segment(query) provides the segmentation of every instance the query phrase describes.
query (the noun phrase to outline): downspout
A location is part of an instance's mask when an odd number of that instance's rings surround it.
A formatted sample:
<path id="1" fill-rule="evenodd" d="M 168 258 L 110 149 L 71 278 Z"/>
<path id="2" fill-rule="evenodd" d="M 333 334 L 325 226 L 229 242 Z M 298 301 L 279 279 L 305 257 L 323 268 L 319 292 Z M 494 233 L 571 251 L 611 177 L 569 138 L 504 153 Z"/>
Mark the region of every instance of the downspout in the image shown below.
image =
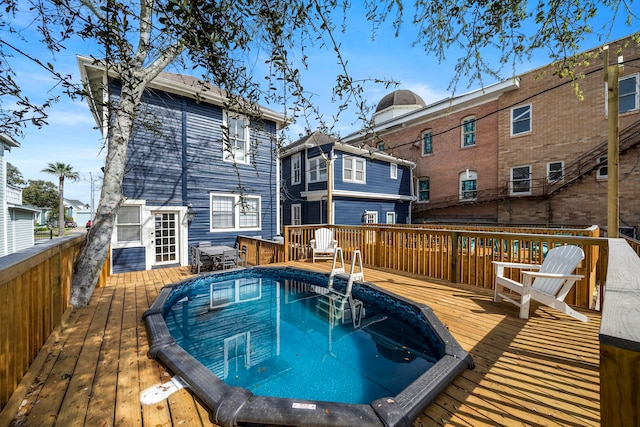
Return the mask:
<path id="1" fill-rule="evenodd" d="M 333 149 L 330 153 L 326 160 L 327 168 L 327 225 L 334 225 L 334 214 L 332 204 L 333 180 Z"/>

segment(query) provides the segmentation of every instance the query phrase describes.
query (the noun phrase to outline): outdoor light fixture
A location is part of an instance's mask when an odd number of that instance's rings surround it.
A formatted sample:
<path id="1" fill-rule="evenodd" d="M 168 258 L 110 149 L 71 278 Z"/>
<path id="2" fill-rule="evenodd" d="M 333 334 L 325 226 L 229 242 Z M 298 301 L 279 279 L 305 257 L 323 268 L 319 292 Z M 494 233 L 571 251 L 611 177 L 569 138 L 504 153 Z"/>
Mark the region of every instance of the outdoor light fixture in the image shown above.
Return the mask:
<path id="1" fill-rule="evenodd" d="M 193 208 L 191 203 L 190 202 L 187 206 L 186 218 L 187 218 L 188 223 L 192 223 L 195 218 L 196 213 L 194 209 Z"/>

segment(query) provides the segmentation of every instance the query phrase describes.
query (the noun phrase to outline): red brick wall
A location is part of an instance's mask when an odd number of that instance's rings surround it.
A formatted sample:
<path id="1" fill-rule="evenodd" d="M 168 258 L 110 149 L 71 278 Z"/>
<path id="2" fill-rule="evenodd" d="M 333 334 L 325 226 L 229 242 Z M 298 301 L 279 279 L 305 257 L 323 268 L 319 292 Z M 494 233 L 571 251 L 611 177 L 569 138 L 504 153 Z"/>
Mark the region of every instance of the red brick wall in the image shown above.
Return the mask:
<path id="1" fill-rule="evenodd" d="M 563 160 L 566 168 L 575 159 L 600 147 L 606 147 L 608 130 L 608 119 L 605 113 L 606 96 L 603 75 L 603 59 L 600 53 L 583 69 L 586 76 L 578 82 L 584 99 L 577 98 L 572 85 L 554 75 L 551 67 L 532 71 L 521 76 L 520 89 L 503 95 L 500 99 L 499 137 L 498 182 L 509 182 L 510 170 L 514 166 L 531 165 L 534 183 L 534 194 L 543 192 L 541 185 L 546 176 L 547 162 Z M 500 203 L 498 221 L 518 223 L 585 224 L 607 225 L 607 181 L 597 181 L 593 172 L 553 196 L 549 202 L 534 198 L 520 200 L 514 199 Z M 620 225 L 638 226 L 640 222 L 640 204 L 637 200 L 640 180 L 640 171 L 635 171 L 639 160 L 637 149 L 621 155 L 620 164 Z M 532 104 L 532 133 L 522 136 L 510 137 L 510 121 L 511 107 L 527 104 Z M 638 60 L 625 67 L 621 75 L 637 73 L 640 62 L 640 48 L 632 44 L 623 50 L 624 61 Z M 620 130 L 640 120 L 640 110 L 620 115 Z M 616 58 L 614 44 L 609 57 Z"/>
<path id="2" fill-rule="evenodd" d="M 457 200 L 459 192 L 459 174 L 468 170 L 477 172 L 477 191 L 493 191 L 497 186 L 497 115 L 495 114 L 498 104 L 497 100 L 477 106 L 445 114 L 424 123 L 384 133 L 381 137 L 385 144 L 385 152 L 395 156 L 413 161 L 417 164 L 414 173 L 414 178 L 428 177 L 430 181 L 430 200 L 435 203 L 447 199 Z M 424 213 L 419 205 L 413 216 L 414 220 L 428 219 L 434 214 L 441 218 L 490 219 L 495 220 L 497 213 L 495 203 L 490 205 L 474 206 L 470 209 L 461 207 Z M 476 116 L 476 146 L 462 148 L 462 137 L 461 126 L 462 120 L 470 116 Z M 422 132 L 429 129 L 433 132 L 432 143 L 433 153 L 422 157 Z"/>

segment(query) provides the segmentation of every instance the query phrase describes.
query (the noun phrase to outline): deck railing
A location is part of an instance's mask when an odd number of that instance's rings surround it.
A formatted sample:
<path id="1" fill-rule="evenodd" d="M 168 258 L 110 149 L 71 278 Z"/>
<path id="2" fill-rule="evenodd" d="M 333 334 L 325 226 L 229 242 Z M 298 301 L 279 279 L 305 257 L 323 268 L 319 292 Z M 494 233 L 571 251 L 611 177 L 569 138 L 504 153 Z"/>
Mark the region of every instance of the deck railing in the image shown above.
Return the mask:
<path id="1" fill-rule="evenodd" d="M 581 307 L 598 308 L 600 299 L 599 290 L 606 276 L 607 258 L 607 239 L 595 237 L 599 234 L 597 227 L 582 229 L 550 229 L 528 228 L 516 233 L 513 228 L 507 233 L 481 226 L 481 231 L 468 226 L 466 230 L 449 227 L 425 227 L 371 225 L 363 226 L 327 226 L 334 230 L 334 235 L 348 260 L 355 249 L 360 250 L 365 265 L 440 279 L 486 288 L 493 288 L 495 284 L 492 261 L 503 261 L 540 263 L 549 249 L 562 244 L 575 244 L 581 246 L 585 252 L 585 259 L 576 271 L 585 277 L 574 288 L 566 299 L 568 303 Z M 254 245 L 251 238 L 246 238 L 243 244 L 247 244 L 251 251 L 264 251 L 266 246 L 279 259 L 286 261 L 298 260 L 310 257 L 309 241 L 313 238 L 315 230 L 323 225 L 285 227 L 282 243 L 259 241 L 259 248 L 251 249 Z M 271 256 L 259 260 L 249 255 L 249 263 L 254 265 L 268 263 Z"/>
<path id="2" fill-rule="evenodd" d="M 0 258 L 0 412 L 4 409 L 30 366 L 53 331 L 59 328 L 70 311 L 70 293 L 73 265 L 76 257 L 85 238 L 85 234 L 74 233 Z M 106 268 L 101 275 L 98 286 L 104 286 L 107 274 Z"/>

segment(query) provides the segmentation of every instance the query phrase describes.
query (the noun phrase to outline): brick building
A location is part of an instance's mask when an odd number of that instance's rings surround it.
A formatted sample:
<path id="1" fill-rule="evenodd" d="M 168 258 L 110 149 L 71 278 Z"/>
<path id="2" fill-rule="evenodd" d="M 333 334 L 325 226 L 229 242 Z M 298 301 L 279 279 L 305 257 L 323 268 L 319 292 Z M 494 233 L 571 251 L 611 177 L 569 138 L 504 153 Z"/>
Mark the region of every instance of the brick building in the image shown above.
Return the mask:
<path id="1" fill-rule="evenodd" d="M 412 217 L 414 222 L 460 222 L 545 225 L 556 226 L 607 224 L 607 169 L 606 165 L 608 124 L 606 104 L 607 89 L 603 77 L 603 56 L 600 50 L 586 52 L 587 65 L 578 67 L 577 72 L 585 75 L 577 82 L 582 98 L 578 97 L 572 81 L 557 76 L 554 64 L 525 73 L 513 79 L 427 105 L 408 91 L 397 91 L 381 99 L 374 117 L 374 134 L 364 139 L 355 134 L 344 138 L 345 142 L 357 144 L 365 143 L 416 163 L 414 172 L 416 201 Z M 619 81 L 620 176 L 619 187 L 620 226 L 632 231 L 640 226 L 640 151 L 637 146 L 640 141 L 640 48 L 627 38 L 610 44 L 613 60 L 619 54 L 625 58 Z"/>

